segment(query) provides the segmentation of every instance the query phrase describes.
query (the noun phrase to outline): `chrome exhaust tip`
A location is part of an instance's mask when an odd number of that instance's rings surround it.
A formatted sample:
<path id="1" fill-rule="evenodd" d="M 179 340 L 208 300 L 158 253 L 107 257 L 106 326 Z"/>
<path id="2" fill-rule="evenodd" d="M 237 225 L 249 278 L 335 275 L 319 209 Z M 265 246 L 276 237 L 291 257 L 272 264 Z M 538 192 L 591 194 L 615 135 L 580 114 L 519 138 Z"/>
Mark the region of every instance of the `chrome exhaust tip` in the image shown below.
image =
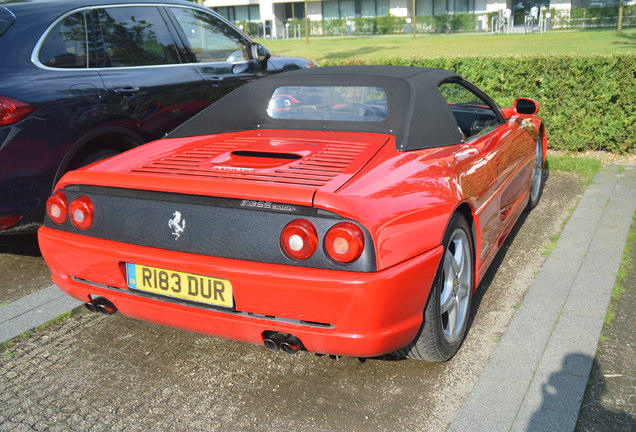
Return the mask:
<path id="1" fill-rule="evenodd" d="M 302 342 L 295 336 L 290 336 L 280 345 L 282 351 L 290 355 L 295 354 L 299 350 L 303 348 Z"/>
<path id="2" fill-rule="evenodd" d="M 111 315 L 116 313 L 117 309 L 114 304 L 105 298 L 101 297 L 96 297 L 98 298 L 93 299 L 92 303 L 95 307 L 96 311 L 106 315 Z"/>
<path id="3" fill-rule="evenodd" d="M 278 351 L 286 337 L 284 334 L 276 332 L 270 332 L 270 335 L 264 338 L 264 346 L 268 349 L 274 352 Z"/>

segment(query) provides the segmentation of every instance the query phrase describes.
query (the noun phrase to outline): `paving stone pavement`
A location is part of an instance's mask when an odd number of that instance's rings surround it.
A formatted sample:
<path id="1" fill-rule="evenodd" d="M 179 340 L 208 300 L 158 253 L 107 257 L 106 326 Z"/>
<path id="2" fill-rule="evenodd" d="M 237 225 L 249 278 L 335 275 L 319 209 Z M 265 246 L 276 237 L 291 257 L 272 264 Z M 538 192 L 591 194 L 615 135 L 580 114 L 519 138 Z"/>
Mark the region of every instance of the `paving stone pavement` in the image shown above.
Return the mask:
<path id="1" fill-rule="evenodd" d="M 621 284 L 624 288 L 624 292 L 612 306 L 614 316 L 610 325 L 605 327 L 594 360 L 590 377 L 581 408 L 576 428 L 576 432 L 629 432 L 636 431 L 636 333 L 634 327 L 636 320 L 636 244 L 632 244 L 631 266 Z M 631 228 L 636 230 L 636 219 L 635 219 Z"/>

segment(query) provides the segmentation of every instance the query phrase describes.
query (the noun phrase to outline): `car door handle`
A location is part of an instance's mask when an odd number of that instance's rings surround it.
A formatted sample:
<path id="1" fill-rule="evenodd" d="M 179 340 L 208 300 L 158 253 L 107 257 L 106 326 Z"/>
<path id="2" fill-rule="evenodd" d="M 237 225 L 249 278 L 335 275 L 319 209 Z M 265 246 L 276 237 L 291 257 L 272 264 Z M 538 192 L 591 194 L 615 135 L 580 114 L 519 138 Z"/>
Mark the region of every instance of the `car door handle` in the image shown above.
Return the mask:
<path id="1" fill-rule="evenodd" d="M 207 77 L 206 76 L 205 81 L 213 85 L 214 86 L 219 86 L 222 82 L 224 79 L 224 77 L 222 76 L 210 76 L 212 77 Z"/>
<path id="2" fill-rule="evenodd" d="M 125 86 L 123 87 L 119 87 L 114 89 L 114 93 L 118 95 L 122 95 L 122 96 L 135 94 L 136 93 L 140 91 L 140 87 L 129 86 Z"/>

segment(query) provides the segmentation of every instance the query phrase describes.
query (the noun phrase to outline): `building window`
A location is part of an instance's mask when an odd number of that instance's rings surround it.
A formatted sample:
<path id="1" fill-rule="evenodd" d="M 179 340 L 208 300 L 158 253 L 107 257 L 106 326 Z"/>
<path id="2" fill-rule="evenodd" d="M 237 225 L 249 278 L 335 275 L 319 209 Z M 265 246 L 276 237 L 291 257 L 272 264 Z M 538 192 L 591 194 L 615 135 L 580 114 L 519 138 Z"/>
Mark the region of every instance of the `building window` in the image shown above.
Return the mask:
<path id="1" fill-rule="evenodd" d="M 328 0 L 322 2 L 322 11 L 323 19 L 351 18 L 356 17 L 374 17 L 387 16 L 389 13 L 389 0 Z"/>
<path id="2" fill-rule="evenodd" d="M 474 4 L 472 0 L 455 0 L 455 12 L 458 13 L 470 13 L 474 12 Z"/>
<path id="3" fill-rule="evenodd" d="M 474 5 L 474 0 L 416 0 L 416 13 L 418 16 L 437 15 L 443 15 L 455 13 L 474 13 L 475 10 Z"/>
<path id="4" fill-rule="evenodd" d="M 339 3 L 339 7 L 340 17 L 343 18 L 352 18 L 356 16 L 356 11 L 355 4 L 354 0 L 340 0 Z"/>
<path id="5" fill-rule="evenodd" d="M 380 16 L 388 16 L 390 11 L 390 7 L 389 0 L 375 0 L 375 16 L 379 17 Z"/>
<path id="6" fill-rule="evenodd" d="M 284 3 L 285 9 L 285 14 L 284 19 L 305 19 L 305 7 L 304 2 L 297 2 L 293 3 Z"/>
<path id="7" fill-rule="evenodd" d="M 444 15 L 450 12 L 448 6 L 448 0 L 433 0 L 433 15 Z"/>
<path id="8" fill-rule="evenodd" d="M 249 22 L 260 22 L 260 10 L 258 5 L 252 5 L 248 6 L 238 6 L 220 7 L 214 8 L 214 10 L 229 21 L 232 22 L 246 21 Z"/>
<path id="9" fill-rule="evenodd" d="M 323 19 L 335 19 L 340 18 L 338 0 L 333 1 L 322 1 L 322 13 Z"/>

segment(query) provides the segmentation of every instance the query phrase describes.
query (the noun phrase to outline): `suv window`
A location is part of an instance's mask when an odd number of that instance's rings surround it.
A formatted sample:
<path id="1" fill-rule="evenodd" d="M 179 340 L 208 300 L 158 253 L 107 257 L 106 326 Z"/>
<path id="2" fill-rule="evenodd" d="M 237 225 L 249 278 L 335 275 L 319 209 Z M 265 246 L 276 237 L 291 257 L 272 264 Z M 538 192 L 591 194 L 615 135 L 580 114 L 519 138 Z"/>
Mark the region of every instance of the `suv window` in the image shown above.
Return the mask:
<path id="1" fill-rule="evenodd" d="M 249 60 L 245 40 L 229 25 L 210 14 L 186 8 L 172 8 L 175 17 L 186 37 L 197 62 L 226 62 L 235 63 Z"/>
<path id="2" fill-rule="evenodd" d="M 478 95 L 458 82 L 448 82 L 440 85 L 439 88 L 440 92 L 446 101 L 457 122 L 458 126 L 466 138 L 469 138 L 486 132 L 497 126 L 499 122 L 495 111 Z"/>
<path id="3" fill-rule="evenodd" d="M 134 6 L 136 7 L 113 7 L 99 10 L 99 23 L 103 39 L 105 55 L 104 67 L 126 67 L 180 63 L 177 48 L 164 20 L 156 7 Z"/>
<path id="4" fill-rule="evenodd" d="M 0 7 L 0 36 L 2 36 L 15 21 L 14 15 L 7 9 L 3 7 Z"/>
<path id="5" fill-rule="evenodd" d="M 86 68 L 90 66 L 87 54 L 88 41 L 86 16 L 84 12 L 79 12 L 68 16 L 58 23 L 48 34 L 41 47 L 39 54 L 39 59 L 42 64 L 46 66 L 60 68 Z"/>

